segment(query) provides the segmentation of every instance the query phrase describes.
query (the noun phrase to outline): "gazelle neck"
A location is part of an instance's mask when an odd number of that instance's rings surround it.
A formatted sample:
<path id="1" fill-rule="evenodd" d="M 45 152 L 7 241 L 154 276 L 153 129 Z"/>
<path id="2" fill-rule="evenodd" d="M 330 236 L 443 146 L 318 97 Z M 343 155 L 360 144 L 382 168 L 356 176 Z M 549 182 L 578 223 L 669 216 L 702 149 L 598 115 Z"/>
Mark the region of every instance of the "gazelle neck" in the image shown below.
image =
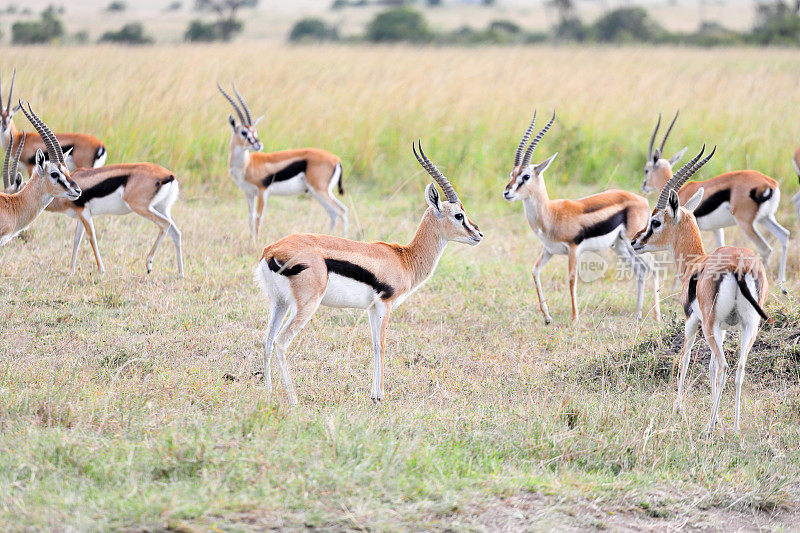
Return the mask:
<path id="1" fill-rule="evenodd" d="M 7 146 L 12 134 L 17 139 L 19 132 L 16 128 L 12 119 L 9 124 L 9 128 L 7 130 L 3 130 L 0 134 L 0 144 L 2 145 L 2 149 L 6 150 Z"/>
<path id="2" fill-rule="evenodd" d="M 522 199 L 525 215 L 529 222 L 533 226 L 540 226 L 546 223 L 550 206 L 550 200 L 543 181 L 540 185 L 533 188 L 533 193 L 529 197 Z"/>
<path id="3" fill-rule="evenodd" d="M 32 176 L 19 192 L 10 196 L 10 203 L 11 209 L 17 216 L 15 226 L 16 230 L 20 231 L 28 227 L 33 220 L 41 214 L 54 198 L 46 189 L 46 185 L 44 180 L 38 172 L 34 172 Z"/>
<path id="4" fill-rule="evenodd" d="M 236 141 L 235 136 L 232 136 L 229 148 L 229 171 L 232 173 L 239 173 L 243 176 L 246 169 L 249 163 L 250 157 L 249 151 L 243 146 Z"/>
<path id="5" fill-rule="evenodd" d="M 699 229 L 696 223 L 688 212 L 684 212 L 682 220 L 676 234 L 677 236 L 670 247 L 674 257 L 678 271 L 679 277 L 683 279 L 694 271 L 697 264 L 703 260 L 706 256 Z"/>
<path id="6" fill-rule="evenodd" d="M 447 244 L 447 240 L 440 235 L 437 221 L 432 208 L 428 207 L 423 215 L 415 234 L 409 244 L 401 247 L 405 254 L 405 259 L 412 273 L 412 288 L 419 286 L 433 273 Z"/>

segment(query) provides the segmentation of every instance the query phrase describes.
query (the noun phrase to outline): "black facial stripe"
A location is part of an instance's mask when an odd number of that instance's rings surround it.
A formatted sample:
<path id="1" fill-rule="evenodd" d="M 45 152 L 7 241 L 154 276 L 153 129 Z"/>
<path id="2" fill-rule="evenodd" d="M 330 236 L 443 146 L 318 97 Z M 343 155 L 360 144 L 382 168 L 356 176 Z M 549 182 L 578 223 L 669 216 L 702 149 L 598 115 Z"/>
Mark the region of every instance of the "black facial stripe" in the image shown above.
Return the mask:
<path id="1" fill-rule="evenodd" d="M 325 259 L 325 263 L 329 273 L 333 273 L 350 278 L 361 283 L 371 286 L 382 299 L 390 298 L 395 292 L 394 288 L 378 279 L 372 272 L 360 266 L 345 260 Z"/>
<path id="2" fill-rule="evenodd" d="M 269 187 L 272 183 L 288 180 L 307 170 L 307 160 L 299 160 L 291 163 L 275 173 L 269 174 L 262 179 L 262 182 L 265 187 Z"/>
<path id="3" fill-rule="evenodd" d="M 614 214 L 608 218 L 592 225 L 581 229 L 578 234 L 573 240 L 574 244 L 579 244 L 587 239 L 605 235 L 613 231 L 619 226 L 627 223 L 627 208 Z"/>
<path id="4" fill-rule="evenodd" d="M 129 177 L 127 174 L 108 178 L 92 186 L 82 190 L 81 196 L 71 203 L 79 207 L 84 207 L 88 201 L 97 198 L 101 198 L 111 194 L 121 187 L 125 186 Z"/>
<path id="5" fill-rule="evenodd" d="M 643 242 L 649 239 L 653 234 L 652 224 L 651 226 L 648 226 L 647 231 L 641 240 Z"/>
<path id="6" fill-rule="evenodd" d="M 699 218 L 705 216 L 713 212 L 720 207 L 720 205 L 726 202 L 730 202 L 730 189 L 724 189 L 714 193 L 702 201 L 698 207 L 694 211 L 694 217 Z"/>

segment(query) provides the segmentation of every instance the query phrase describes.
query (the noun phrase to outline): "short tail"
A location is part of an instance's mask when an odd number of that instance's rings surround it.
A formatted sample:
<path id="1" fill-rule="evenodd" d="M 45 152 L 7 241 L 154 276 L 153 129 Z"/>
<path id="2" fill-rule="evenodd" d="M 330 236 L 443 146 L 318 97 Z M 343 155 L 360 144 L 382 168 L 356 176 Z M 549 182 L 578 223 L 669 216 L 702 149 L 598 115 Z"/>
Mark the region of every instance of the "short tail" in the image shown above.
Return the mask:
<path id="1" fill-rule="evenodd" d="M 341 162 L 338 162 L 335 167 L 333 179 L 337 179 L 338 175 L 338 191 L 340 195 L 344 195 L 343 183 L 342 182 L 343 174 Z"/>
<path id="2" fill-rule="evenodd" d="M 309 267 L 307 265 L 300 263 L 295 264 L 287 268 L 286 263 L 280 264 L 273 255 L 267 262 L 269 270 L 287 277 L 295 276 Z"/>
<path id="3" fill-rule="evenodd" d="M 770 318 L 768 316 L 753 296 L 748 287 L 744 279 L 744 275 L 734 274 L 735 277 L 740 290 L 743 295 L 758 313 L 764 320 L 768 320 Z"/>
<path id="4" fill-rule="evenodd" d="M 763 203 L 773 197 L 774 191 L 772 188 L 767 188 L 761 192 L 758 191 L 758 188 L 752 188 L 749 194 L 752 200 L 757 204 Z"/>
<path id="5" fill-rule="evenodd" d="M 94 156 L 93 167 L 95 168 L 102 167 L 105 163 L 107 159 L 107 153 L 106 149 L 104 145 L 100 145 L 97 149 Z"/>

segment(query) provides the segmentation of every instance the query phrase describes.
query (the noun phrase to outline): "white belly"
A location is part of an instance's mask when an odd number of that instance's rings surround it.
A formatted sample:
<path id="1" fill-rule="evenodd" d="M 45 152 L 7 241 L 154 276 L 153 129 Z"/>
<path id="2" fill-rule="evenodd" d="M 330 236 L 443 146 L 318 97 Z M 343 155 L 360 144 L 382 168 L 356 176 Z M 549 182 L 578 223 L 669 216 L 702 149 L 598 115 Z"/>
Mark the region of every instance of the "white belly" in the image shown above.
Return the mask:
<path id="1" fill-rule="evenodd" d="M 711 230 L 736 225 L 736 221 L 731 212 L 731 205 L 727 202 L 723 202 L 718 208 L 707 215 L 697 219 L 699 229 L 704 230 Z"/>
<path id="2" fill-rule="evenodd" d="M 583 240 L 578 247 L 579 252 L 590 251 L 599 251 L 609 249 L 615 242 L 618 238 L 619 234 L 624 231 L 624 227 L 619 225 L 616 229 L 607 234 Z"/>
<path id="3" fill-rule="evenodd" d="M 365 309 L 371 306 L 378 296 L 371 286 L 365 284 L 354 280 L 350 278 L 333 273 L 329 273 L 327 287 L 322 299 L 321 304 L 329 307 L 344 308 L 354 308 Z"/>
<path id="4" fill-rule="evenodd" d="M 286 196 L 302 194 L 308 189 L 305 180 L 305 173 L 301 173 L 289 179 L 272 183 L 268 189 L 270 195 Z"/>
<path id="5" fill-rule="evenodd" d="M 124 191 L 124 187 L 119 187 L 116 191 L 103 197 L 93 199 L 86 202 L 85 207 L 92 215 L 110 214 L 113 215 L 123 215 L 131 212 L 129 205 L 123 200 L 122 196 Z"/>

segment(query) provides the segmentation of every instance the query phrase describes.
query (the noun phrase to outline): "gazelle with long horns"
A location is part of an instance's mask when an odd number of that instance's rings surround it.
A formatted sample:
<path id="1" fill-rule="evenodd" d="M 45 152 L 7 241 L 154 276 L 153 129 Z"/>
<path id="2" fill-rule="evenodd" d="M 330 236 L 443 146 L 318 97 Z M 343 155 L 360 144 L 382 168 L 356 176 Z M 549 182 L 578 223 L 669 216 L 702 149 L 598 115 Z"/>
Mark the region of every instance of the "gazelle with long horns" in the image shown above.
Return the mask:
<path id="1" fill-rule="evenodd" d="M 780 204 L 781 190 L 777 181 L 755 170 L 741 170 L 724 173 L 704 181 L 692 181 L 685 184 L 677 191 L 681 204 L 685 204 L 700 188 L 704 189 L 704 198 L 693 213 L 700 231 L 713 231 L 717 246 L 724 246 L 724 228 L 737 225 L 753 243 L 764 262 L 768 262 L 772 249 L 759 230 L 757 223 L 774 235 L 780 243 L 781 249 L 779 268 L 779 281 L 782 286 L 786 279 L 786 265 L 790 232 L 776 221 L 775 214 Z M 684 154 L 685 149 L 669 160 L 663 158 L 663 148 L 677 117 L 677 112 L 658 149 L 654 149 L 654 143 L 660 124 L 660 116 L 650 141 L 642 189 L 645 193 L 662 189 L 671 178 L 673 164 Z"/>
<path id="2" fill-rule="evenodd" d="M 267 389 L 271 391 L 270 364 L 274 348 L 284 385 L 291 403 L 297 403 L 285 356 L 289 344 L 314 314 L 320 305 L 342 308 L 367 309 L 374 353 L 371 398 L 377 402 L 385 398 L 383 373 L 386 337 L 390 313 L 431 276 L 448 242 L 453 241 L 473 245 L 480 243 L 484 237 L 477 225 L 470 221 L 450 181 L 427 158 L 420 145 L 414 152 L 419 162 L 441 188 L 445 196 L 443 201 L 433 182 L 424 189 L 428 206 L 410 243 L 406 245 L 382 242 L 360 242 L 337 237 L 311 234 L 292 234 L 266 247 L 255 271 L 255 279 L 270 300 L 270 319 L 264 342 L 264 373 Z"/>
<path id="3" fill-rule="evenodd" d="M 711 432 L 718 420 L 720 398 L 727 378 L 728 365 L 724 353 L 724 338 L 728 329 L 742 329 L 735 381 L 735 429 L 740 430 L 741 392 L 747 358 L 756 337 L 761 319 L 768 319 L 763 307 L 767 296 L 768 284 L 764 267 L 756 254 L 747 248 L 721 247 L 706 255 L 694 213 L 706 192 L 701 187 L 683 203 L 678 192 L 687 179 L 712 157 L 714 150 L 701 160 L 705 147 L 699 154 L 680 169 L 662 188 L 656 206 L 645 227 L 632 241 L 633 248 L 638 253 L 662 250 L 671 250 L 682 281 L 682 303 L 686 318 L 684 344 L 681 355 L 677 397 L 674 406 L 676 413 L 681 407 L 685 379 L 697 330 L 702 325 L 703 334 L 712 351 L 709 372 L 711 385 L 712 407 L 708 428 Z"/>
<path id="4" fill-rule="evenodd" d="M 66 154 L 65 163 L 69 169 L 99 167 L 104 165 L 108 155 L 104 144 L 96 136 L 80 133 L 56 133 L 55 136 L 60 144 L 62 151 Z M 21 145 L 22 132 L 18 131 L 14 125 L 13 118 L 16 112 L 20 109 L 20 105 L 11 106 L 16 72 L 13 73 L 6 105 L 2 105 L 2 86 L 0 82 L 0 141 L 4 149 L 10 144 L 15 148 Z M 20 159 L 30 175 L 36 163 L 35 157 L 38 150 L 47 150 L 43 138 L 37 133 L 29 132 Z"/>
<path id="5" fill-rule="evenodd" d="M 339 157 L 327 151 L 315 148 L 294 149 L 267 153 L 260 152 L 264 147 L 257 134 L 256 126 L 260 119 L 253 120 L 249 107 L 233 85 L 233 89 L 238 101 L 238 105 L 228 93 L 217 84 L 218 89 L 232 106 L 238 117 L 238 123 L 232 114 L 228 118 L 232 130 L 229 148 L 229 172 L 235 184 L 244 192 L 249 210 L 251 236 L 257 240 L 264 207 L 270 195 L 289 196 L 309 192 L 325 209 L 330 219 L 329 233 L 333 231 L 337 220 L 342 220 L 343 234 L 347 236 L 347 207 L 334 196 L 334 188 L 338 187 L 339 194 L 344 195 L 342 180 L 342 165 Z"/>
<path id="6" fill-rule="evenodd" d="M 541 312 L 547 325 L 552 321 L 544 295 L 539 272 L 554 255 L 568 255 L 569 283 L 573 323 L 578 317 L 578 308 L 576 295 L 578 277 L 577 272 L 580 256 L 585 251 L 600 251 L 612 248 L 621 259 L 630 265 L 637 279 L 637 296 L 636 313 L 637 319 L 641 319 L 646 278 L 651 271 L 649 265 L 635 254 L 630 246 L 630 239 L 646 222 L 649 215 L 649 207 L 645 198 L 629 192 L 614 189 L 576 200 L 550 200 L 544 181 L 544 174 L 558 153 L 538 164 L 531 164 L 531 157 L 538 144 L 554 122 L 556 113 L 525 149 L 535 125 L 536 112 L 517 149 L 509 181 L 505 188 L 503 196 L 507 201 L 522 201 L 525 215 L 530 226 L 544 246 L 533 267 L 533 275 Z M 660 320 L 659 282 L 656 270 L 652 269 L 655 293 L 654 315 L 656 320 Z"/>
<path id="7" fill-rule="evenodd" d="M 30 225 L 55 198 L 67 198 L 73 200 L 79 198 L 82 189 L 71 179 L 69 170 L 64 162 L 64 156 L 58 141 L 49 129 L 38 117 L 29 106 L 26 111 L 21 102 L 19 106 L 39 134 L 48 153 L 47 159 L 41 150 L 37 150 L 31 177 L 19 191 L 13 194 L 0 194 L 0 246 L 4 245 Z M 12 160 L 8 162 L 11 152 L 7 148 L 6 153 L 7 160 L 3 167 L 3 184 L 13 181 L 9 169 L 16 169 L 19 161 L 20 148 L 16 150 Z M 20 145 L 24 145 L 24 138 L 20 140 Z"/>

